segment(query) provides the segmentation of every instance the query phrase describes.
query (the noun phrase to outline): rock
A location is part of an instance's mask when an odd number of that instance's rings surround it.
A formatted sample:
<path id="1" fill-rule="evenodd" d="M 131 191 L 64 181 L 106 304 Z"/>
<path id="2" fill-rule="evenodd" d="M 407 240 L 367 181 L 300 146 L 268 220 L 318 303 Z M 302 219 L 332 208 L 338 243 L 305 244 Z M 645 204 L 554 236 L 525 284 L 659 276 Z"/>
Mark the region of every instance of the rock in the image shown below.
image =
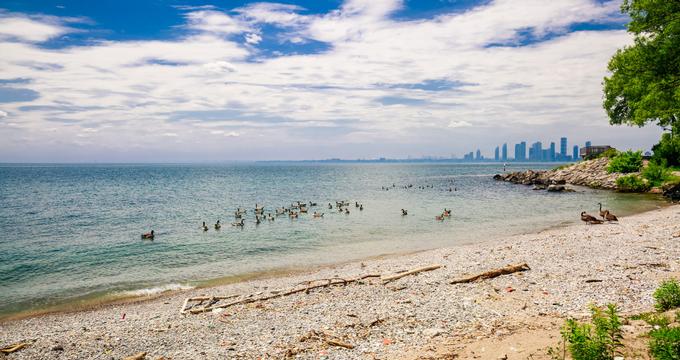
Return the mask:
<path id="1" fill-rule="evenodd" d="M 547 187 L 547 191 L 552 192 L 561 192 L 566 190 L 565 186 L 561 185 L 550 185 Z"/>
<path id="2" fill-rule="evenodd" d="M 501 174 L 497 174 L 493 176 L 493 179 L 499 181 L 499 180 L 503 180 L 503 176 L 499 175 Z"/>
<path id="3" fill-rule="evenodd" d="M 680 201 L 680 183 L 676 183 L 674 184 L 667 184 L 662 187 L 662 190 L 663 196 L 668 198 L 673 201 Z"/>
<path id="4" fill-rule="evenodd" d="M 544 185 L 536 184 L 538 185 L 534 185 L 533 190 L 545 190 L 547 187 Z"/>

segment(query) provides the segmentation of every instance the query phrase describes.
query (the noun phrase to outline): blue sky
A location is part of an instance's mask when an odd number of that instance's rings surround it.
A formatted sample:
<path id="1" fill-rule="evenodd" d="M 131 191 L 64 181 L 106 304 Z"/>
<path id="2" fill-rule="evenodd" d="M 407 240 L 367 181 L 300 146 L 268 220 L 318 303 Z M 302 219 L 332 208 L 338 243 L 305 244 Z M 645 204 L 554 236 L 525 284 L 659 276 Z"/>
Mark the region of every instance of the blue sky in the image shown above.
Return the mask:
<path id="1" fill-rule="evenodd" d="M 659 129 L 610 127 L 601 106 L 601 83 L 608 59 L 616 49 L 631 43 L 618 1 L 564 0 L 549 2 L 537 0 L 431 0 L 427 1 L 371 0 L 250 2 L 246 1 L 8 1 L 0 4 L 0 148 L 0 161 L 76 162 L 105 161 L 195 161 L 395 157 L 462 154 L 480 147 L 489 156 L 498 143 L 542 140 L 545 144 L 567 135 L 574 144 L 590 140 L 623 148 L 648 148 L 658 139 Z"/>

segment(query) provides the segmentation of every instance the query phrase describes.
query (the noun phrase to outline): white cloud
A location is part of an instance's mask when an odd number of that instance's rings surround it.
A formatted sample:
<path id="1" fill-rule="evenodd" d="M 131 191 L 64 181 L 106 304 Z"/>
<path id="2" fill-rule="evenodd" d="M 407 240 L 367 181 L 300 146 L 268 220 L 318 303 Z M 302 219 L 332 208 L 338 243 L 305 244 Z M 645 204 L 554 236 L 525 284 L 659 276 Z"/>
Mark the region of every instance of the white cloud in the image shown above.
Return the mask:
<path id="1" fill-rule="evenodd" d="M 395 149 L 405 146 L 450 148 L 447 152 L 463 153 L 480 142 L 532 140 L 531 129 L 541 127 L 555 138 L 563 134 L 575 141 L 586 135 L 578 129 L 595 124 L 608 127 L 601 105 L 601 83 L 609 56 L 632 39 L 623 31 L 590 31 L 566 33 L 568 25 L 580 22 L 605 22 L 616 16 L 618 3 L 589 0 L 563 0 L 555 3 L 536 0 L 497 0 L 462 13 L 444 14 L 428 19 L 397 21 L 389 16 L 404 5 L 401 1 L 347 1 L 339 9 L 325 14 L 302 15 L 303 9 L 294 6 L 260 3 L 226 13 L 211 9 L 185 9 L 189 36 L 173 40 L 105 41 L 62 49 L 45 49 L 32 44 L 0 40 L 0 79 L 33 79 L 23 86 L 41 94 L 34 102 L 2 104 L 22 133 L 42 148 L 68 143 L 79 135 L 81 126 L 97 127 L 95 143 L 112 151 L 143 147 L 164 148 L 168 137 L 180 137 L 185 151 L 218 156 L 235 156 L 252 133 L 262 138 L 262 146 L 244 155 L 259 158 L 284 157 L 301 158 L 313 148 L 317 157 L 400 156 L 404 153 L 382 154 L 376 152 L 392 143 Z M 246 61 L 259 50 L 230 39 L 244 39 L 251 44 L 261 41 L 263 22 L 287 29 L 278 35 L 293 43 L 314 40 L 328 42 L 327 50 L 317 54 L 289 55 Z M 487 47 L 491 43 L 519 44 L 522 29 L 530 29 L 538 37 L 557 32 L 559 36 L 529 46 Z M 453 85 L 433 92 L 415 85 L 435 80 Z M 614 127 L 605 133 L 611 138 L 624 131 Z M 382 106 L 387 98 L 400 106 Z M 6 133 L 0 127 L 0 137 L 17 136 Z M 1 155 L 10 144 L 0 144 Z M 225 142 L 223 136 L 235 138 Z"/>
<path id="2" fill-rule="evenodd" d="M 48 19 L 43 17 L 42 21 L 32 19 L 26 16 L 10 14 L 0 12 L 0 41 L 10 41 L 15 40 L 31 42 L 42 42 L 62 35 L 73 30 L 53 20 L 49 21 L 44 21 Z"/>
<path id="3" fill-rule="evenodd" d="M 255 33 L 249 33 L 245 35 L 245 37 L 246 43 L 254 45 L 258 44 L 262 39 L 263 38 L 259 35 Z"/>

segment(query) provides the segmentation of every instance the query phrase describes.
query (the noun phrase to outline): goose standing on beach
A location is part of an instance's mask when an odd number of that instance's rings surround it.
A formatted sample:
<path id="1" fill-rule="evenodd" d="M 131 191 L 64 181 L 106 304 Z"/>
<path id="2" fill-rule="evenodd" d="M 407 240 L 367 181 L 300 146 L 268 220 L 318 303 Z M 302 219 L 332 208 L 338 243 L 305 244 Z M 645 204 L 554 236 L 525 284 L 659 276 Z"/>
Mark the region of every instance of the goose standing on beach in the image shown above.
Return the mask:
<path id="1" fill-rule="evenodd" d="M 585 224 L 602 224 L 603 222 L 595 217 L 586 213 L 584 210 L 581 214 L 581 220 L 585 222 L 587 223 Z"/>
<path id="2" fill-rule="evenodd" d="M 606 209 L 603 210 L 602 208 L 602 204 L 600 203 L 598 203 L 599 207 L 599 213 L 600 217 L 605 218 L 606 211 L 607 212 L 609 211 Z"/>
<path id="3" fill-rule="evenodd" d="M 616 221 L 617 222 L 618 222 L 618 218 L 613 214 L 610 213 L 609 210 L 605 210 L 604 219 L 610 222 Z"/>

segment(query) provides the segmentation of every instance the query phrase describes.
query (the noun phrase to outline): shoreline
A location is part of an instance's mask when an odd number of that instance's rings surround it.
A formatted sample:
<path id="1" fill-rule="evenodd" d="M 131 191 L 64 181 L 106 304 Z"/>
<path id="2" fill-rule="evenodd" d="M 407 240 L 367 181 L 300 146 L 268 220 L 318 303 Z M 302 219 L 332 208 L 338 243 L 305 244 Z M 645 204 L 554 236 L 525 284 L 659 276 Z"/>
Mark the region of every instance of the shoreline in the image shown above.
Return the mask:
<path id="1" fill-rule="evenodd" d="M 388 259 L 444 249 L 453 249 L 470 245 L 491 245 L 508 236 L 498 236 L 480 241 L 468 241 L 449 246 L 438 246 L 430 248 L 366 256 L 357 258 L 321 264 L 316 264 L 304 267 L 288 266 L 278 267 L 266 270 L 249 272 L 181 283 L 158 284 L 152 287 L 133 289 L 100 295 L 89 296 L 85 295 L 42 308 L 23 310 L 6 314 L 0 314 L 0 324 L 56 314 L 69 314 L 87 311 L 94 311 L 112 306 L 142 303 L 161 299 L 196 290 L 207 290 L 237 283 L 300 276 L 339 266 L 357 264 L 366 261 L 384 260 Z M 527 229 L 511 235 L 511 237 L 540 234 L 546 231 L 565 228 L 578 224 L 571 221 L 566 221 L 550 225 L 546 224 L 533 230 Z M 125 294 L 133 292 L 163 287 L 172 285 L 187 286 L 187 289 L 169 289 L 150 294 Z M 672 206 L 672 202 L 663 202 L 655 209 L 647 209 L 624 216 L 628 217 L 646 213 Z"/>
<path id="2" fill-rule="evenodd" d="M 193 358 L 253 357 L 282 358 L 289 349 L 304 358 L 314 358 L 322 352 L 331 358 L 360 358 L 373 353 L 382 358 L 402 358 L 411 351 L 451 343 L 475 343 L 489 338 L 515 335 L 524 323 L 554 321 L 550 331 L 559 330 L 559 321 L 567 316 L 582 317 L 587 314 L 587 303 L 619 303 L 624 314 L 652 310 L 651 293 L 661 279 L 680 274 L 680 248 L 672 235 L 680 231 L 680 206 L 671 204 L 666 207 L 620 218 L 620 224 L 592 225 L 570 225 L 527 234 L 502 237 L 496 243 L 484 242 L 330 265 L 303 271 L 215 286 L 161 294 L 120 304 L 106 304 L 95 309 L 47 314 L 0 322 L 0 345 L 29 340 L 29 346 L 7 358 L 54 358 L 60 354 L 73 358 L 90 358 L 104 353 L 116 357 L 124 357 L 144 350 L 152 357 Z M 181 316 L 178 312 L 185 297 L 204 295 L 250 294 L 285 288 L 312 278 L 349 277 L 371 272 L 392 273 L 433 263 L 443 263 L 442 269 L 403 278 L 387 285 L 372 282 L 324 289 L 263 302 L 235 306 L 220 312 Z M 450 279 L 519 262 L 527 262 L 532 270 L 472 284 L 449 285 Z M 298 339 L 313 330 L 329 332 L 354 345 L 353 349 L 338 348 L 316 341 L 303 342 Z M 64 351 L 52 352 L 54 343 L 64 347 Z M 589 278 L 597 278 L 598 282 L 583 284 Z"/>

